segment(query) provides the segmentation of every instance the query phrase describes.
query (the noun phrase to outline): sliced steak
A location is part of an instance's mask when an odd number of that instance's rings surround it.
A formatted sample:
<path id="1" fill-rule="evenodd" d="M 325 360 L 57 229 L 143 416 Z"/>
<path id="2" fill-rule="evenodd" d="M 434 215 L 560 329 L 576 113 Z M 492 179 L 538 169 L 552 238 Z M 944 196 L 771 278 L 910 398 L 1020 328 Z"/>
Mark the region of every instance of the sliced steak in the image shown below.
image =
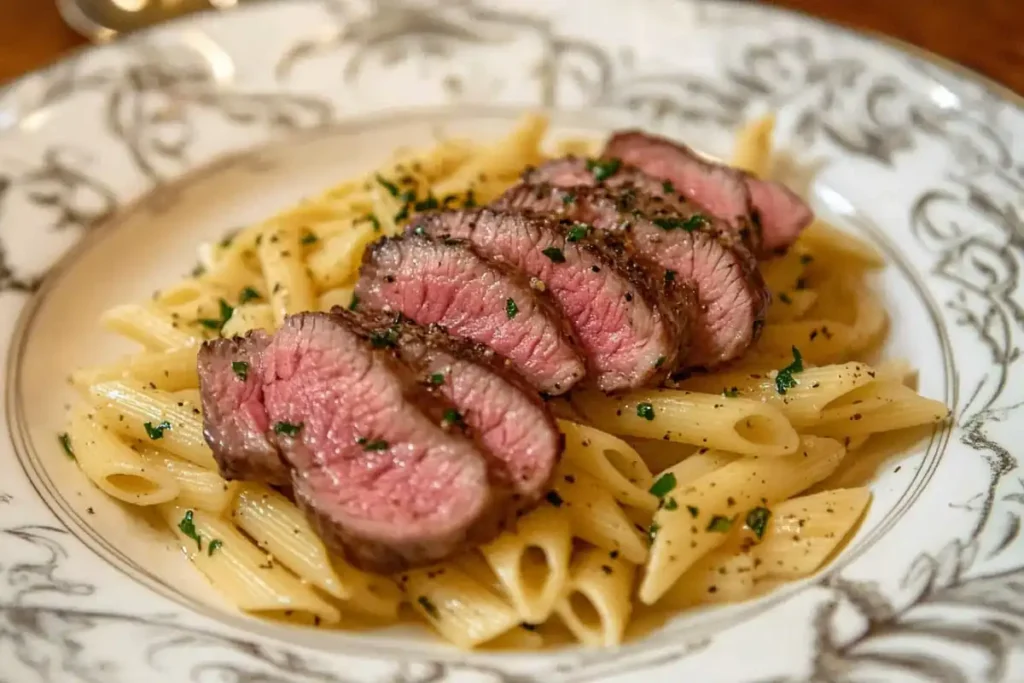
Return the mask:
<path id="1" fill-rule="evenodd" d="M 392 352 L 413 371 L 419 382 L 448 399 L 486 452 L 492 482 L 499 488 L 511 492 L 516 508 L 522 508 L 537 501 L 548 489 L 549 482 L 562 451 L 564 439 L 547 407 L 536 392 L 506 367 L 504 361 L 486 346 L 453 338 L 437 326 L 422 326 L 379 312 L 354 313 L 336 307 L 331 313 L 345 320 L 349 327 L 371 341 L 385 333 L 394 339 Z"/>
<path id="2" fill-rule="evenodd" d="M 761 227 L 763 237 L 762 256 L 786 250 L 813 219 L 813 213 L 806 203 L 780 183 L 760 180 L 740 170 L 705 160 L 688 147 L 664 138 L 637 131 L 625 131 L 613 135 L 602 154 L 609 159 L 618 159 L 656 178 L 670 181 L 678 192 L 691 199 L 711 213 L 730 222 L 751 215 Z"/>
<path id="3" fill-rule="evenodd" d="M 480 255 L 511 265 L 544 284 L 572 326 L 588 363 L 588 378 L 600 389 L 611 392 L 656 383 L 688 348 L 689 310 L 674 312 L 666 296 L 663 277 L 652 278 L 619 241 L 582 224 L 514 212 L 479 210 L 422 214 L 410 224 L 410 229 L 436 237 L 468 240 Z"/>
<path id="4" fill-rule="evenodd" d="M 358 566 L 379 571 L 390 571 L 441 560 L 470 541 L 485 539 L 497 532 L 486 465 L 481 453 L 444 412 L 446 403 L 419 383 L 414 375 L 391 355 L 348 328 L 344 321 L 326 314 L 308 313 L 289 317 L 267 345 L 259 367 L 266 411 L 272 426 L 269 434 L 294 469 L 293 484 L 296 500 L 307 513 L 321 538 L 332 547 L 341 547 Z"/>
<path id="5" fill-rule="evenodd" d="M 269 421 L 263 402 L 263 391 L 259 370 L 262 353 L 270 339 L 263 331 L 257 330 L 243 338 L 221 339 L 205 342 L 199 350 L 197 362 L 204 419 L 204 434 L 224 478 L 259 481 L 274 485 L 286 485 L 290 480 L 290 472 L 273 443 L 268 439 Z"/>
<path id="6" fill-rule="evenodd" d="M 543 291 L 544 284 L 536 280 L 531 282 L 509 266 L 487 260 L 472 250 L 467 242 L 453 239 L 433 240 L 424 236 L 412 234 L 402 237 L 381 239 L 366 250 L 356 292 L 362 305 L 383 311 L 399 313 L 423 325 L 438 324 L 455 336 L 487 345 L 510 362 L 532 386 L 551 395 L 563 394 L 585 375 L 585 364 L 574 340 L 572 331 Z"/>
<path id="7" fill-rule="evenodd" d="M 731 215 L 729 219 L 709 208 L 701 205 L 668 180 L 659 179 L 617 159 L 587 160 L 569 156 L 549 161 L 523 174 L 523 182 L 530 185 L 555 185 L 561 187 L 588 186 L 594 187 L 599 186 L 622 192 L 637 192 L 664 203 L 660 209 L 670 208 L 684 214 L 700 211 L 706 216 L 714 229 L 739 241 L 754 255 L 762 250 L 762 239 L 759 224 L 752 220 L 749 211 L 749 198 L 746 190 L 739 186 L 740 201 L 735 205 L 743 207 L 742 214 L 732 215 L 731 211 L 722 210 L 722 214 Z"/>
<path id="8" fill-rule="evenodd" d="M 714 367 L 740 356 L 757 337 L 763 325 L 769 295 L 755 261 L 736 237 L 716 231 L 703 214 L 689 210 L 683 214 L 671 209 L 664 201 L 633 189 L 617 193 L 607 188 L 532 186 L 521 185 L 511 189 L 496 202 L 497 207 L 538 212 L 588 223 L 599 229 L 618 232 L 629 236 L 635 249 L 667 269 L 666 277 L 691 284 L 696 290 L 699 303 L 687 363 L 692 367 Z"/>

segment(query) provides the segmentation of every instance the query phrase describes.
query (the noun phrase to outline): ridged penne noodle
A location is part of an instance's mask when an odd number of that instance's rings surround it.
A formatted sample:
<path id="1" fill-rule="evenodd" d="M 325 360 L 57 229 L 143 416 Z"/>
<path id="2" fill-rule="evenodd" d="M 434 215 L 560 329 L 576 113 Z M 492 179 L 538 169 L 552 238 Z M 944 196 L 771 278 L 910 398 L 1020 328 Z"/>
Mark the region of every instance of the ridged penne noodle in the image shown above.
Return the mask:
<path id="1" fill-rule="evenodd" d="M 640 600 L 653 605 L 701 556 L 725 543 L 734 523 L 754 508 L 768 506 L 804 490 L 833 473 L 846 452 L 840 443 L 830 439 L 804 437 L 801 452 L 792 455 L 773 458 L 741 458 L 696 480 L 665 493 L 666 504 L 655 514 L 652 531 L 653 541 L 645 575 L 639 590 Z"/>
<path id="2" fill-rule="evenodd" d="M 734 543 L 712 551 L 702 557 L 672 585 L 658 604 L 678 609 L 704 604 L 735 602 L 750 597 L 754 591 L 757 561 L 752 553 L 740 551 Z"/>
<path id="3" fill-rule="evenodd" d="M 336 234 L 322 241 L 321 247 L 310 255 L 307 262 L 314 283 L 321 291 L 354 283 L 358 277 L 358 270 L 364 251 L 369 244 L 381 236 L 379 231 L 369 219 L 356 222 L 347 230 Z"/>
<path id="4" fill-rule="evenodd" d="M 277 327 L 272 306 L 265 303 L 250 303 L 235 307 L 231 316 L 222 328 L 221 335 L 225 337 L 242 336 L 251 331 L 257 329 L 272 331 Z"/>
<path id="5" fill-rule="evenodd" d="M 534 626 L 524 623 L 512 629 L 481 645 L 480 650 L 511 651 L 538 650 L 544 647 L 545 643 L 543 637 Z"/>
<path id="6" fill-rule="evenodd" d="M 198 347 L 193 346 L 163 351 L 144 352 L 127 357 L 115 363 L 105 366 L 79 369 L 72 373 L 72 383 L 79 388 L 85 389 L 90 385 L 106 381 L 128 379 L 168 392 L 198 387 L 198 376 L 196 362 Z"/>
<path id="7" fill-rule="evenodd" d="M 478 549 L 464 552 L 449 561 L 477 582 L 488 588 L 494 594 L 507 600 L 509 598 L 505 586 L 494 570 Z"/>
<path id="8" fill-rule="evenodd" d="M 175 320 L 170 313 L 159 310 L 152 306 L 144 306 L 128 304 L 114 307 L 104 312 L 101 317 L 101 322 L 106 329 L 137 342 L 150 350 L 159 351 L 196 345 L 202 341 L 202 335 L 189 325 L 192 321 Z"/>
<path id="9" fill-rule="evenodd" d="M 441 196 L 460 191 L 473 184 L 489 177 L 511 180 L 515 178 L 525 165 L 536 165 L 540 160 L 540 143 L 548 129 L 548 119 L 540 115 L 526 115 L 520 119 L 512 133 L 498 143 L 483 150 L 451 176 L 436 185 L 436 194 Z M 481 193 L 480 201 L 484 202 L 490 200 Z"/>
<path id="10" fill-rule="evenodd" d="M 223 479 L 218 472 L 175 457 L 162 450 L 145 444 L 137 443 L 134 447 L 143 458 L 149 467 L 165 473 L 177 483 L 180 492 L 174 499 L 175 504 L 192 509 L 198 509 L 221 515 L 228 511 L 240 486 L 239 482 L 229 482 Z"/>
<path id="11" fill-rule="evenodd" d="M 880 268 L 885 266 L 885 258 L 870 244 L 832 226 L 820 219 L 816 219 L 801 235 L 797 244 L 822 256 L 843 264 L 848 268 L 852 265 L 864 268 Z"/>
<path id="12" fill-rule="evenodd" d="M 769 324 L 795 321 L 804 316 L 816 303 L 818 294 L 813 290 L 806 289 L 775 293 L 766 317 L 766 322 Z"/>
<path id="13" fill-rule="evenodd" d="M 721 396 L 684 391 L 649 389 L 618 396 L 609 396 L 593 392 L 581 392 L 572 397 L 573 404 L 587 417 L 588 421 L 616 434 L 652 439 L 663 439 L 730 451 L 746 455 L 771 456 L 793 453 L 799 446 L 799 436 L 778 409 L 761 403 L 742 399 L 728 399 Z"/>
<path id="14" fill-rule="evenodd" d="M 856 436 L 897 430 L 929 424 L 936 425 L 947 420 L 951 412 L 942 402 L 924 397 L 900 383 L 890 382 L 878 382 L 848 394 L 828 407 L 823 413 L 820 421 L 811 428 L 813 432 L 820 435 L 833 437 Z"/>
<path id="15" fill-rule="evenodd" d="M 579 641 L 588 646 L 613 646 L 621 643 L 632 609 L 631 593 L 635 571 L 634 566 L 602 549 L 590 548 L 583 551 L 574 559 L 566 592 L 555 608 L 557 613 Z"/>
<path id="16" fill-rule="evenodd" d="M 322 541 L 315 534 L 301 511 L 282 495 L 260 484 L 245 483 L 240 488 L 231 509 L 231 520 L 262 548 L 303 580 L 333 596 L 344 600 L 352 595 L 351 587 L 344 585 L 334 569 Z"/>
<path id="17" fill-rule="evenodd" d="M 771 517 L 763 538 L 751 551 L 757 566 L 756 570 L 758 578 L 765 576 L 793 579 L 808 576 L 818 569 L 841 543 L 861 518 L 871 499 L 870 489 L 862 487 L 827 491 L 782 502 L 771 508 Z"/>
<path id="18" fill-rule="evenodd" d="M 807 288 L 806 276 L 809 264 L 813 261 L 813 257 L 804 249 L 800 248 L 799 243 L 789 249 L 784 255 L 773 258 L 760 264 L 762 275 L 769 290 L 776 296 L 782 293 L 794 294 Z"/>
<path id="19" fill-rule="evenodd" d="M 554 495 L 549 494 L 548 501 L 565 512 L 569 519 L 575 536 L 605 550 L 619 552 L 624 558 L 641 565 L 647 558 L 646 542 L 639 534 L 633 524 L 611 494 L 595 478 L 567 463 L 561 463 L 553 482 Z"/>
<path id="20" fill-rule="evenodd" d="M 398 581 L 408 597 L 409 603 L 424 619 L 448 640 L 462 648 L 471 648 L 491 640 L 519 625 L 520 617 L 510 605 L 455 566 L 448 563 L 441 567 L 418 568 L 403 573 Z"/>
<path id="21" fill-rule="evenodd" d="M 480 551 L 503 586 L 503 591 L 519 614 L 522 621 L 533 624 L 545 621 L 553 610 L 555 602 L 562 594 L 567 580 L 572 546 L 572 530 L 567 516 L 554 507 L 544 505 L 519 519 L 513 533 L 506 532 L 490 543 L 481 546 Z"/>
<path id="22" fill-rule="evenodd" d="M 276 226 L 263 234 L 257 249 L 258 257 L 266 280 L 275 322 L 279 325 L 284 319 L 286 315 L 315 309 L 316 301 L 312 279 L 302 259 L 302 236 L 298 230 Z"/>
<path id="23" fill-rule="evenodd" d="M 318 300 L 318 310 L 328 312 L 337 305 L 343 308 L 349 308 L 352 304 L 354 296 L 354 286 L 348 286 L 331 289 L 319 295 Z"/>
<path id="24" fill-rule="evenodd" d="M 95 408 L 93 412 L 99 422 L 122 435 L 145 442 L 154 440 L 156 446 L 195 464 L 212 470 L 217 467 L 203 434 L 202 416 L 197 404 L 178 399 L 172 394 L 156 390 L 144 390 L 120 381 L 111 381 L 94 385 L 89 388 L 89 397 Z"/>
<path id="25" fill-rule="evenodd" d="M 115 434 L 94 421 L 84 410 L 78 410 L 72 418 L 67 438 L 80 468 L 93 483 L 105 493 L 121 501 L 135 505 L 148 506 L 167 502 L 177 497 L 181 491 L 176 481 L 159 468 L 151 467 L 146 460 L 118 438 Z"/>
<path id="26" fill-rule="evenodd" d="M 658 474 L 655 480 L 658 481 L 668 473 L 672 475 L 678 485 L 688 484 L 741 458 L 741 456 L 717 450 L 702 449 L 687 458 Z"/>
<path id="27" fill-rule="evenodd" d="M 267 614 L 282 613 L 287 611 L 306 612 L 329 624 L 337 623 L 340 619 L 339 611 L 287 571 L 270 556 L 263 552 L 237 530 L 231 523 L 211 514 L 171 504 L 161 506 L 162 516 L 191 561 L 229 602 L 247 612 Z"/>
<path id="28" fill-rule="evenodd" d="M 805 362 L 814 365 L 825 365 L 844 362 L 850 358 L 856 340 L 852 326 L 835 320 L 815 319 L 789 322 L 766 326 L 759 340 L 755 346 L 758 352 L 769 355 L 784 354 L 795 347 L 799 349 Z"/>
<path id="29" fill-rule="evenodd" d="M 808 493 L 829 490 L 864 486 L 886 469 L 899 468 L 898 461 L 928 440 L 934 430 L 934 425 L 929 424 L 902 430 L 868 435 L 862 444 L 858 445 L 854 454 L 844 459 L 837 470 L 827 478 L 810 489 Z M 847 438 L 860 440 L 862 437 L 844 437 L 844 443 Z"/>
<path id="30" fill-rule="evenodd" d="M 764 178 L 769 176 L 772 164 L 772 139 L 775 123 L 775 117 L 772 113 L 747 123 L 738 132 L 731 163 L 735 167 L 745 170 L 760 178 Z"/>
<path id="31" fill-rule="evenodd" d="M 599 481 L 622 503 L 643 509 L 652 510 L 657 506 L 657 500 L 648 490 L 653 480 L 651 473 L 637 452 L 625 441 L 594 428 L 562 420 L 558 424 L 566 439 L 564 458 Z"/>
<path id="32" fill-rule="evenodd" d="M 395 582 L 389 577 L 360 570 L 339 559 L 334 558 L 332 563 L 341 585 L 346 587 L 351 595 L 341 603 L 346 613 L 352 611 L 371 618 L 374 622 L 393 621 L 398 618 L 399 609 L 404 600 L 404 595 Z"/>
<path id="33" fill-rule="evenodd" d="M 856 287 L 853 297 L 856 312 L 852 326 L 853 339 L 852 348 L 855 353 L 859 353 L 869 348 L 883 336 L 888 323 L 888 315 L 879 296 L 867 287 Z"/>

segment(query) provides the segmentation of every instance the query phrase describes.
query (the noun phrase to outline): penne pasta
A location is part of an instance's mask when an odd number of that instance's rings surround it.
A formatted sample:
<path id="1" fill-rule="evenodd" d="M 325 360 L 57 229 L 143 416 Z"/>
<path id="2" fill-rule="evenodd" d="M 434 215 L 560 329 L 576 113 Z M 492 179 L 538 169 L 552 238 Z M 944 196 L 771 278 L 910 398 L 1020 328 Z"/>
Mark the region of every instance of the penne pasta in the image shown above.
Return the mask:
<path id="1" fill-rule="evenodd" d="M 181 493 L 178 483 L 163 470 L 149 465 L 146 460 L 111 432 L 96 422 L 84 411 L 79 410 L 72 418 L 67 436 L 71 450 L 79 466 L 89 479 L 106 494 L 124 502 L 141 506 L 157 505 L 174 499 Z"/>
<path id="2" fill-rule="evenodd" d="M 312 279 L 302 260 L 302 236 L 297 229 L 289 229 L 275 225 L 262 236 L 257 249 L 258 256 L 269 290 L 270 303 L 276 325 L 280 325 L 286 315 L 315 309 L 316 301 Z"/>
<path id="3" fill-rule="evenodd" d="M 214 515 L 170 504 L 160 507 L 163 519 L 176 537 L 187 557 L 228 601 L 246 612 L 266 614 L 280 614 L 293 611 L 308 613 L 317 620 L 330 624 L 336 623 L 341 619 L 338 610 L 320 597 L 309 587 L 289 573 L 271 557 L 260 550 L 230 523 Z"/>
<path id="4" fill-rule="evenodd" d="M 566 593 L 554 609 L 579 642 L 589 646 L 614 646 L 620 644 L 632 610 L 631 591 L 636 567 L 602 549 L 590 548 L 582 551 L 574 560 Z"/>
<path id="5" fill-rule="evenodd" d="M 502 593 L 507 596 L 523 621 L 532 624 L 543 622 L 550 616 L 556 601 L 562 594 L 568 577 L 569 562 L 572 550 L 572 532 L 568 518 L 554 507 L 542 506 L 518 520 L 514 532 L 502 534 L 495 541 L 481 546 L 480 551 L 499 580 L 503 589 Z"/>
<path id="6" fill-rule="evenodd" d="M 235 307 L 231 316 L 225 324 L 221 331 L 222 337 L 242 336 L 251 331 L 258 329 L 268 331 L 273 331 L 277 327 L 274 316 L 274 312 L 270 304 L 260 303 L 250 303 Z"/>
<path id="7" fill-rule="evenodd" d="M 327 238 L 319 249 L 311 254 L 307 261 L 312 279 L 317 288 L 324 290 L 354 284 L 358 276 L 358 268 L 367 245 L 380 237 L 380 229 L 368 220 L 360 220 L 346 230 Z"/>
<path id="8" fill-rule="evenodd" d="M 303 513 L 282 495 L 260 484 L 245 483 L 240 488 L 231 509 L 231 520 L 264 550 L 306 582 L 339 599 L 346 599 L 352 596 L 352 588 L 344 584 L 336 573 L 322 542 L 311 529 Z"/>
<path id="9" fill-rule="evenodd" d="M 863 268 L 880 268 L 885 266 L 885 258 L 870 244 L 832 226 L 820 219 L 816 219 L 801 235 L 797 244 L 823 257 L 848 266 L 853 265 Z"/>
<path id="10" fill-rule="evenodd" d="M 191 346 L 163 351 L 144 352 L 126 358 L 111 365 L 77 370 L 72 374 L 72 384 L 81 389 L 87 389 L 90 385 L 113 380 L 128 379 L 140 384 L 151 386 L 156 389 L 172 392 L 184 389 L 198 387 L 198 376 L 196 364 L 197 347 Z"/>
<path id="11" fill-rule="evenodd" d="M 354 289 L 352 286 L 334 288 L 322 293 L 318 299 L 318 310 L 325 312 L 330 312 L 335 306 L 339 306 L 343 308 L 350 308 L 355 300 Z"/>
<path id="12" fill-rule="evenodd" d="M 877 382 L 844 396 L 841 400 L 833 402 L 822 414 L 821 420 L 811 429 L 818 435 L 837 437 L 856 436 L 899 430 L 922 425 L 938 425 L 949 418 L 951 412 L 942 402 L 926 398 L 898 382 Z"/>
<path id="13" fill-rule="evenodd" d="M 176 319 L 170 314 L 151 306 L 123 305 L 105 311 L 101 317 L 101 323 L 110 331 L 137 342 L 149 350 L 160 351 L 196 345 L 202 340 L 202 335 L 187 322 Z"/>
<path id="14" fill-rule="evenodd" d="M 755 585 L 757 560 L 751 552 L 742 552 L 736 544 L 728 544 L 723 547 L 710 552 L 701 558 L 672 585 L 658 604 L 677 609 L 703 604 L 716 604 L 734 602 L 745 599 L 753 595 Z"/>
<path id="15" fill-rule="evenodd" d="M 192 509 L 204 510 L 216 515 L 222 515 L 229 509 L 240 486 L 239 482 L 227 482 L 215 471 L 175 457 L 160 449 L 137 442 L 134 448 L 154 471 L 161 471 L 176 482 L 180 493 L 174 498 L 175 504 Z"/>
<path id="16" fill-rule="evenodd" d="M 788 456 L 772 458 L 741 458 L 685 485 L 667 490 L 663 496 L 666 502 L 655 515 L 651 533 L 653 540 L 644 578 L 639 589 L 639 597 L 645 604 L 654 604 L 701 556 L 725 543 L 734 523 L 756 508 L 765 507 L 802 491 L 831 474 L 846 453 L 840 443 L 830 439 L 804 437 L 801 452 Z"/>
<path id="17" fill-rule="evenodd" d="M 761 117 L 744 125 L 737 135 L 731 165 L 747 171 L 760 178 L 764 178 L 769 176 L 772 164 L 772 139 L 775 123 L 775 117 L 772 113 Z"/>
<path id="18" fill-rule="evenodd" d="M 627 443 L 611 435 L 591 427 L 562 420 L 558 425 L 566 439 L 564 458 L 599 481 L 620 503 L 652 511 L 657 505 L 657 500 L 648 490 L 653 480 L 651 473 L 637 452 Z"/>
<path id="19" fill-rule="evenodd" d="M 792 453 L 799 447 L 799 436 L 778 409 L 761 403 L 742 399 L 727 399 L 722 396 L 685 391 L 650 389 L 617 396 L 609 396 L 592 392 L 581 392 L 572 397 L 573 403 L 592 424 L 599 424 L 614 434 L 687 443 L 699 446 L 726 450 L 746 455 L 774 456 Z"/>

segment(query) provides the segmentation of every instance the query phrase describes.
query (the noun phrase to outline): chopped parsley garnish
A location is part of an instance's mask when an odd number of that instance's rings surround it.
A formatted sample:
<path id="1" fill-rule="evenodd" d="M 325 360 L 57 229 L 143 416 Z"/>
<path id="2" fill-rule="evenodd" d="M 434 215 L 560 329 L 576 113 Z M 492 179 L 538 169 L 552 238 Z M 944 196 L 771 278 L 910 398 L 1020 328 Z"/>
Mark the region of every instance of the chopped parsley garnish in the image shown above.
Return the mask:
<path id="1" fill-rule="evenodd" d="M 674 281 L 676 276 L 676 271 L 672 270 L 666 270 L 665 272 L 664 279 L 666 283 L 670 283 Z"/>
<path id="2" fill-rule="evenodd" d="M 733 519 L 719 515 L 714 515 L 711 519 L 706 529 L 708 532 L 724 533 L 729 531 L 733 523 Z"/>
<path id="3" fill-rule="evenodd" d="M 516 303 L 513 298 L 507 298 L 505 309 L 508 319 L 512 319 L 516 317 L 519 309 Z"/>
<path id="4" fill-rule="evenodd" d="M 704 226 L 708 223 L 708 219 L 702 214 L 697 213 L 687 218 L 676 218 L 670 217 L 656 218 L 652 219 L 652 223 L 663 230 L 670 231 L 680 229 L 688 232 L 692 232 Z"/>
<path id="5" fill-rule="evenodd" d="M 370 222 L 375 232 L 379 232 L 381 228 L 380 221 L 374 213 L 368 213 L 360 219 L 364 221 Z"/>
<path id="6" fill-rule="evenodd" d="M 249 364 L 244 361 L 233 361 L 231 365 L 233 373 L 241 380 L 246 381 L 249 368 Z"/>
<path id="7" fill-rule="evenodd" d="M 577 242 L 587 237 L 591 228 L 587 225 L 582 223 L 577 223 L 568 231 L 567 238 L 567 242 Z"/>
<path id="8" fill-rule="evenodd" d="M 802 372 L 804 368 L 801 354 L 797 348 L 793 345 L 792 350 L 794 360 L 791 364 L 778 371 L 775 381 L 778 393 L 784 395 L 790 389 L 796 386 L 798 382 L 792 375 Z"/>
<path id="9" fill-rule="evenodd" d="M 375 176 L 378 183 L 393 197 L 398 197 L 400 191 L 397 185 L 378 174 Z"/>
<path id="10" fill-rule="evenodd" d="M 565 192 L 562 196 L 562 202 L 567 205 L 570 205 L 576 202 L 576 197 L 574 193 L 570 192 Z"/>
<path id="11" fill-rule="evenodd" d="M 257 301 L 262 298 L 260 293 L 254 287 L 247 286 L 240 291 L 239 298 L 239 304 L 244 304 L 253 301 Z"/>
<path id="12" fill-rule="evenodd" d="M 566 261 L 562 250 L 555 247 L 548 247 L 541 252 L 554 263 L 563 263 Z"/>
<path id="13" fill-rule="evenodd" d="M 653 405 L 647 402 L 637 404 L 636 415 L 649 421 L 653 421 L 655 416 Z"/>
<path id="14" fill-rule="evenodd" d="M 688 504 L 687 509 L 691 516 L 691 517 L 695 518 L 699 516 L 699 508 Z"/>
<path id="15" fill-rule="evenodd" d="M 600 182 L 608 178 L 617 173 L 620 168 L 622 163 L 620 159 L 615 158 L 604 160 L 596 160 L 592 159 L 587 161 L 587 170 L 591 172 L 596 180 Z"/>
<path id="16" fill-rule="evenodd" d="M 443 423 L 446 425 L 464 426 L 463 416 L 456 409 L 449 408 L 444 411 L 443 416 Z"/>
<path id="17" fill-rule="evenodd" d="M 164 434 L 164 431 L 171 429 L 171 425 L 168 421 L 164 421 L 155 426 L 150 422 L 144 423 L 144 427 L 147 434 L 151 440 L 158 440 L 162 438 Z"/>
<path id="18" fill-rule="evenodd" d="M 358 444 L 363 446 L 364 451 L 374 452 L 387 450 L 389 446 L 388 442 L 380 439 L 370 440 L 362 437 L 356 440 Z"/>
<path id="19" fill-rule="evenodd" d="M 226 248 L 230 246 L 240 230 L 240 228 L 235 228 L 228 231 L 218 244 L 222 248 Z"/>
<path id="20" fill-rule="evenodd" d="M 766 529 L 768 520 L 770 519 L 771 513 L 769 509 L 764 507 L 757 507 L 750 510 L 746 517 L 746 526 L 756 535 L 759 540 L 762 539 Z"/>
<path id="21" fill-rule="evenodd" d="M 671 194 L 675 192 L 673 184 L 669 180 L 665 180 L 662 184 L 663 193 L 664 192 L 667 194 Z"/>
<path id="22" fill-rule="evenodd" d="M 444 373 L 432 373 L 429 379 L 429 383 L 436 386 L 444 384 Z"/>
<path id="23" fill-rule="evenodd" d="M 207 328 L 219 332 L 231 317 L 234 309 L 227 301 L 222 298 L 219 301 L 219 311 L 220 317 L 216 319 L 203 318 L 198 320 L 198 323 Z"/>
<path id="24" fill-rule="evenodd" d="M 310 245 L 315 243 L 318 241 L 318 237 L 314 233 L 310 232 L 306 232 L 300 240 L 300 243 L 304 245 Z"/>
<path id="25" fill-rule="evenodd" d="M 223 542 L 219 539 L 213 539 L 208 545 L 208 556 L 212 556 L 216 550 L 223 546 Z"/>
<path id="26" fill-rule="evenodd" d="M 201 538 L 195 527 L 193 519 L 193 510 L 189 510 L 185 512 L 183 519 L 179 523 L 178 528 L 184 535 L 196 541 L 199 550 L 202 551 L 202 543 Z"/>
<path id="27" fill-rule="evenodd" d="M 563 500 L 559 494 L 556 491 L 552 490 L 547 493 L 545 497 L 548 502 L 555 507 L 559 507 L 563 504 Z"/>
<path id="28" fill-rule="evenodd" d="M 67 456 L 72 459 L 76 459 L 69 434 L 65 432 L 58 435 L 58 438 Z"/>
<path id="29" fill-rule="evenodd" d="M 437 607 L 425 596 L 419 596 L 417 599 L 418 604 L 422 607 L 429 617 L 435 620 L 439 620 L 441 615 Z"/>
<path id="30" fill-rule="evenodd" d="M 275 423 L 274 428 L 275 433 L 291 437 L 296 436 L 303 427 L 303 423 L 296 424 L 285 421 Z"/>
<path id="31" fill-rule="evenodd" d="M 653 544 L 657 536 L 657 534 L 660 529 L 660 525 L 656 522 L 652 522 L 648 530 L 647 534 L 649 543 Z"/>
<path id="32" fill-rule="evenodd" d="M 655 368 L 660 368 L 664 363 L 666 359 L 665 356 L 659 356 L 656 361 L 654 365 Z"/>
<path id="33" fill-rule="evenodd" d="M 466 191 L 466 195 L 463 206 L 466 208 L 474 208 L 477 204 L 474 191 L 470 189 Z"/>
<path id="34" fill-rule="evenodd" d="M 438 208 L 440 204 L 436 197 L 432 194 L 428 194 L 427 198 L 415 203 L 414 208 L 417 211 L 425 211 Z"/>
<path id="35" fill-rule="evenodd" d="M 739 391 L 737 387 L 731 387 L 723 390 L 722 395 L 729 398 L 737 398 L 739 395 Z"/>
<path id="36" fill-rule="evenodd" d="M 390 327 L 386 330 L 381 332 L 373 332 L 370 337 L 370 341 L 374 348 L 384 348 L 393 347 L 397 342 L 399 335 L 398 331 L 395 327 Z"/>
<path id="37" fill-rule="evenodd" d="M 662 507 L 666 510 L 672 511 L 678 509 L 678 504 L 674 498 L 671 497 L 666 500 L 663 500 L 663 504 Z"/>
<path id="38" fill-rule="evenodd" d="M 671 471 L 664 474 L 655 481 L 650 488 L 649 492 L 658 498 L 662 498 L 669 493 L 676 487 L 677 483 L 676 477 Z"/>
<path id="39" fill-rule="evenodd" d="M 792 299 L 787 293 L 783 292 L 779 293 L 778 297 L 780 301 L 786 304 L 792 304 Z"/>
<path id="40" fill-rule="evenodd" d="M 353 293 L 352 297 L 348 306 L 348 310 L 353 311 L 357 310 L 360 300 L 358 294 Z"/>

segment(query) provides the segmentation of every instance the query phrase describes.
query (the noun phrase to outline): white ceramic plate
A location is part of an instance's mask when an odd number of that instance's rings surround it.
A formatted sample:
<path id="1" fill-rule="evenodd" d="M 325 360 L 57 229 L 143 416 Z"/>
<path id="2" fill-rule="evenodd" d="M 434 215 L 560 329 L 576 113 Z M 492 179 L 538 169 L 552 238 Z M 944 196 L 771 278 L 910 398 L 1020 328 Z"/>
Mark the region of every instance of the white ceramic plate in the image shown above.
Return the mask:
<path id="1" fill-rule="evenodd" d="M 0 91 L 0 338 L 7 352 L 4 426 L 10 443 L 0 454 L 0 682 L 337 682 L 717 681 L 1024 681 L 1024 536 L 1024 479 L 1014 452 L 1024 439 L 1021 345 L 1024 340 L 1024 113 L 1019 102 L 972 77 L 837 28 L 769 8 L 722 1 L 381 0 L 380 2 L 274 2 L 224 14 L 193 16 L 110 46 L 87 51 Z M 750 603 L 684 615 L 651 636 L 613 651 L 569 650 L 513 656 L 460 653 L 411 628 L 356 634 L 321 632 L 257 621 L 225 608 L 166 539 L 90 486 L 56 442 L 72 392 L 65 380 L 71 368 L 123 352 L 96 326 L 96 314 L 113 303 L 140 299 L 190 269 L 196 243 L 273 211 L 380 161 L 397 145 L 423 143 L 443 132 L 487 136 L 503 132 L 523 109 L 550 107 L 556 130 L 601 133 L 624 123 L 677 135 L 712 154 L 724 154 L 740 122 L 770 109 L 778 112 L 783 177 L 809 197 L 820 214 L 875 242 L 892 262 L 880 280 L 894 323 L 887 352 L 912 358 L 921 371 L 921 392 L 952 405 L 956 424 L 881 467 L 872 486 L 876 499 L 856 538 L 823 574 Z"/>

